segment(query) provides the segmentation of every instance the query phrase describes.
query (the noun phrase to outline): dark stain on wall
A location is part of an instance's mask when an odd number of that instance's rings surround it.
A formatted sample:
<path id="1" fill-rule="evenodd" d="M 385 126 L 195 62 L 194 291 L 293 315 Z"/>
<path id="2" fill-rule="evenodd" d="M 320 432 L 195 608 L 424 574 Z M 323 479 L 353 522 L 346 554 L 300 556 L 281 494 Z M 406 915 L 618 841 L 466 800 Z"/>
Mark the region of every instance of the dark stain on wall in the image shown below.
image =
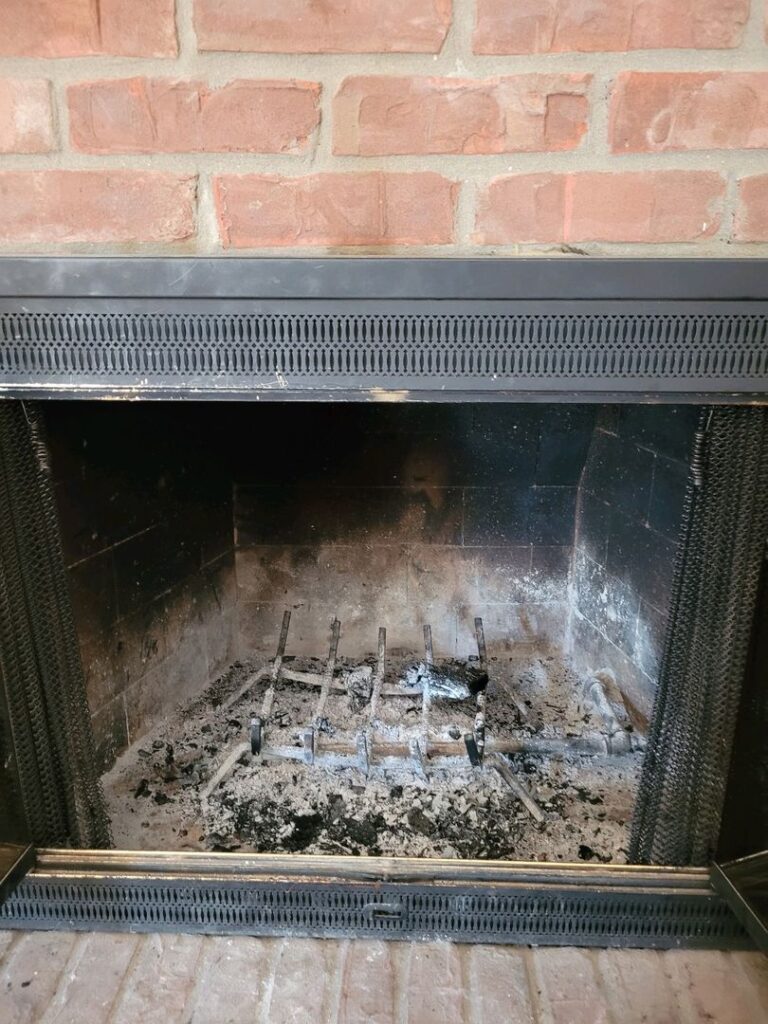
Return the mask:
<path id="1" fill-rule="evenodd" d="M 104 766 L 176 703 L 200 691 L 238 656 L 265 657 L 273 652 L 284 608 L 293 609 L 290 652 L 325 655 L 330 618 L 342 619 L 341 653 L 355 656 L 375 650 L 377 625 L 387 626 L 389 646 L 420 650 L 423 623 L 431 623 L 437 655 L 474 654 L 474 615 L 483 615 L 489 649 L 496 655 L 569 642 L 586 669 L 611 668 L 634 704 L 646 711 L 655 681 L 696 410 L 692 408 L 490 404 L 137 403 L 51 402 L 46 408 L 64 546 L 97 741 Z"/>
<path id="2" fill-rule="evenodd" d="M 464 656 L 474 652 L 473 617 L 483 615 L 490 647 L 503 650 L 524 644 L 563 642 L 578 481 L 594 425 L 595 409 L 586 406 L 440 404 L 403 405 L 269 406 L 252 412 L 237 410 L 240 426 L 233 433 L 261 437 L 266 442 L 241 451 L 235 470 L 235 509 L 240 623 L 245 649 L 268 654 L 275 644 L 284 607 L 293 608 L 292 651 L 325 655 L 329 620 L 335 615 L 342 621 L 342 651 L 356 655 L 375 650 L 377 625 L 386 626 L 390 645 L 420 649 L 423 623 L 432 624 L 436 652 Z"/>
<path id="3" fill-rule="evenodd" d="M 236 655 L 235 589 L 231 476 L 219 459 L 223 443 L 213 407 L 52 402 L 45 407 L 61 530 L 99 758 L 104 768 L 157 717 L 216 678 Z"/>

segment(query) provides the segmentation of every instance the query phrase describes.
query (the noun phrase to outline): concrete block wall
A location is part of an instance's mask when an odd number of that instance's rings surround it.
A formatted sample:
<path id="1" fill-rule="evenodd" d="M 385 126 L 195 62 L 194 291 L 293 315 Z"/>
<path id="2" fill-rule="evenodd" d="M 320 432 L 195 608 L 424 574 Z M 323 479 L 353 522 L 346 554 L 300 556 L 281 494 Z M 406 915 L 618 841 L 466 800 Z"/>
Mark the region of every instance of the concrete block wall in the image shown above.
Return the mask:
<path id="1" fill-rule="evenodd" d="M 0 5 L 0 252 L 337 254 L 533 255 L 768 255 L 768 43 L 765 0 L 469 0 L 140 0 L 4 0 Z"/>

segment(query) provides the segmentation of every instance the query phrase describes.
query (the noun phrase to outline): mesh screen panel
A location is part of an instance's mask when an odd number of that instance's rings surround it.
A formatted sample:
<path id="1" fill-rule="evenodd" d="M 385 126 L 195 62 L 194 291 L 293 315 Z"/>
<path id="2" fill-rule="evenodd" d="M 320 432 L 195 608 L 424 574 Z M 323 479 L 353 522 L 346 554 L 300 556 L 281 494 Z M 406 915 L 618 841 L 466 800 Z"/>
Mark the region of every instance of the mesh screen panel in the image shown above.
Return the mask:
<path id="1" fill-rule="evenodd" d="M 732 749 L 768 530 L 768 411 L 761 408 L 722 408 L 704 409 L 697 434 L 691 476 L 686 497 L 665 646 L 634 817 L 630 862 L 699 866 L 709 862 L 716 851 Z"/>
<path id="2" fill-rule="evenodd" d="M 109 846 L 110 836 L 95 761 L 90 720 L 59 535 L 58 519 L 38 413 L 32 404 L 0 401 L 0 680 L 4 686 L 8 715 L 8 730 L 29 834 L 37 845 Z"/>

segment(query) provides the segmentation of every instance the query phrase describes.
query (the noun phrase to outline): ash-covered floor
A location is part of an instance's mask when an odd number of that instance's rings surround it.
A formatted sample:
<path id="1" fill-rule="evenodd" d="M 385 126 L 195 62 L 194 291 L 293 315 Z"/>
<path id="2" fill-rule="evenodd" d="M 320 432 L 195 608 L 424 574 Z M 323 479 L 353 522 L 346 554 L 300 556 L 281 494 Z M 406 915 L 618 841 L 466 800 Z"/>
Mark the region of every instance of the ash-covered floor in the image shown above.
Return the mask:
<path id="1" fill-rule="evenodd" d="M 265 677 L 227 708 L 226 703 L 260 665 L 237 663 L 198 699 L 182 707 L 123 754 L 104 780 L 115 843 L 120 848 L 389 855 L 521 860 L 626 862 L 629 824 L 643 754 L 580 756 L 511 755 L 508 764 L 542 810 L 545 820 L 536 822 L 488 759 L 478 769 L 462 758 L 425 763 L 426 774 L 407 762 L 371 763 L 367 777 L 360 768 L 338 760 L 333 766 L 256 758 L 246 751 L 206 799 L 206 785 L 235 744 L 248 739 L 250 717 L 258 712 L 269 681 Z M 576 737 L 599 730 L 600 718 L 580 701 L 580 680 L 561 658 L 547 655 L 519 659 L 489 660 L 486 721 L 490 737 Z M 297 743 L 300 730 L 312 721 L 318 690 L 293 682 L 279 682 L 266 735 L 268 743 Z M 373 728 L 377 736 L 424 735 L 420 701 L 412 698 L 381 698 Z M 332 692 L 326 707 L 324 734 L 331 739 L 353 734 L 367 724 L 365 701 Z M 429 736 L 446 739 L 470 731 L 475 712 L 474 701 L 432 701 Z M 398 682 L 416 662 L 401 651 L 388 659 L 387 680 Z M 321 663 L 285 658 L 286 667 L 322 669 Z M 340 658 L 337 673 L 351 669 Z M 524 713 L 516 711 L 511 693 Z"/>

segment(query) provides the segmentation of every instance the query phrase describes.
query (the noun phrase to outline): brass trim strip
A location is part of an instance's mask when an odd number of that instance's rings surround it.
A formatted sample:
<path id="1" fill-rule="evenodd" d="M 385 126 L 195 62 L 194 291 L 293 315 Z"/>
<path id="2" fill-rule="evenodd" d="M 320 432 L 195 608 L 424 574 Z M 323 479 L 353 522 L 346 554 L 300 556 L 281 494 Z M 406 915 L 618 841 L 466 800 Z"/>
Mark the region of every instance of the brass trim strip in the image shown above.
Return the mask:
<path id="1" fill-rule="evenodd" d="M 31 874 L 32 878 L 67 875 L 112 878 L 120 876 L 178 879 L 262 881 L 326 881 L 441 884 L 494 884 L 560 886 L 566 885 L 591 889 L 600 888 L 711 891 L 708 871 L 703 868 L 652 867 L 637 865 L 619 865 L 492 861 L 385 857 L 257 854 L 110 850 L 43 850 L 38 851 L 37 866 Z"/>

